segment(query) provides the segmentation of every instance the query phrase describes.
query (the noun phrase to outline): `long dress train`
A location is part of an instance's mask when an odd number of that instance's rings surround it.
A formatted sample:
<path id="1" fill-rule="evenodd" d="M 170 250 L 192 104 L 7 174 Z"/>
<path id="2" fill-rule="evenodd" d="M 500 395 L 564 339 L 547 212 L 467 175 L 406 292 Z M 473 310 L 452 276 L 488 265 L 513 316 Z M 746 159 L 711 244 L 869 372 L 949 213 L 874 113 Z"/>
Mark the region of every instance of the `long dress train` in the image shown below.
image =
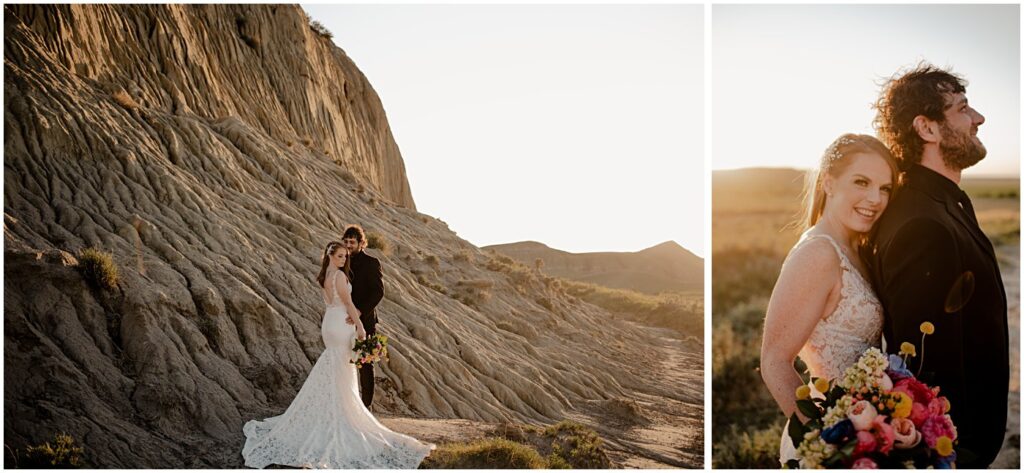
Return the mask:
<path id="1" fill-rule="evenodd" d="M 435 446 L 392 431 L 376 420 L 359 397 L 356 366 L 351 363 L 356 335 L 354 326 L 346 323 L 347 311 L 334 289 L 322 322 L 322 335 L 326 348 L 318 359 L 294 400 L 283 414 L 262 420 L 251 420 L 242 427 L 246 440 L 242 453 L 247 467 L 262 468 L 272 464 L 302 467 L 344 469 L 415 469 Z M 334 288 L 337 272 L 328 287 Z"/>

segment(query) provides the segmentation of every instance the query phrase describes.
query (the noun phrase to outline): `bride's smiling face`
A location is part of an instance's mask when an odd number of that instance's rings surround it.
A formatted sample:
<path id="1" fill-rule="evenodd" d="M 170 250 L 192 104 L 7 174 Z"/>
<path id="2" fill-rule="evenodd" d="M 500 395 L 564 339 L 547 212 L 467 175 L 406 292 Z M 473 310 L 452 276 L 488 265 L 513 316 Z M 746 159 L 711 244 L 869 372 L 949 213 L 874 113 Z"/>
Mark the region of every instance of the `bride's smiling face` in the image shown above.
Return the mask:
<path id="1" fill-rule="evenodd" d="M 335 268 L 342 268 L 344 265 L 347 258 L 348 254 L 347 250 L 343 247 L 339 247 L 330 257 L 330 265 Z"/>
<path id="2" fill-rule="evenodd" d="M 836 176 L 828 175 L 824 183 L 827 198 L 825 211 L 826 217 L 853 232 L 867 233 L 886 207 L 893 189 L 893 173 L 888 163 L 876 153 L 864 152 L 847 156 L 849 163 Z"/>

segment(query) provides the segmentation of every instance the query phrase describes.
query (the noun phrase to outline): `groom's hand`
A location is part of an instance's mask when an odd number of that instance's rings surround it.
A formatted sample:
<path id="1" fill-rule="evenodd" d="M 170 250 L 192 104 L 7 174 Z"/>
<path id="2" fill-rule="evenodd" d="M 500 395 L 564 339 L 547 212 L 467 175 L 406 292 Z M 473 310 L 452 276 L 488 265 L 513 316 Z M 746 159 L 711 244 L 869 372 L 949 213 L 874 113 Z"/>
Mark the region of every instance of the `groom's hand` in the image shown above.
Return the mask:
<path id="1" fill-rule="evenodd" d="M 352 315 L 348 315 L 346 318 L 346 323 L 350 325 L 354 325 L 355 324 L 355 320 L 354 320 Z"/>

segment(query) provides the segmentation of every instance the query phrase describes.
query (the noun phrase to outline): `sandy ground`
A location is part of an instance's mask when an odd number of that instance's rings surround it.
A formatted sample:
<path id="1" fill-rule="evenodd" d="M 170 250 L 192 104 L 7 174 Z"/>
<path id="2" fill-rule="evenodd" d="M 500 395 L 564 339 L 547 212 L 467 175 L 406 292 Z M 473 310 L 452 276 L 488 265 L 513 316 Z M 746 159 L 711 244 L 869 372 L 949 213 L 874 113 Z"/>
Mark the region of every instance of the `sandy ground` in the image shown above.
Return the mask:
<path id="1" fill-rule="evenodd" d="M 659 389 L 635 393 L 628 399 L 594 400 L 575 407 L 569 418 L 593 428 L 604 441 L 606 450 L 615 467 L 651 469 L 664 468 L 703 468 L 703 350 L 699 345 L 669 337 L 656 341 L 663 356 L 651 374 L 658 377 Z M 420 419 L 380 416 L 380 421 L 393 430 L 436 444 L 470 441 L 488 436 L 499 424 L 458 419 Z M 664 395 L 665 387 L 670 387 L 673 395 Z"/>
<path id="2" fill-rule="evenodd" d="M 1019 246 L 997 248 L 1009 307 L 1008 313 L 1011 370 L 1007 431 L 1003 448 L 991 467 L 1003 469 L 1019 469 L 1020 465 L 1020 355 L 1019 351 L 1020 343 L 1020 257 Z"/>

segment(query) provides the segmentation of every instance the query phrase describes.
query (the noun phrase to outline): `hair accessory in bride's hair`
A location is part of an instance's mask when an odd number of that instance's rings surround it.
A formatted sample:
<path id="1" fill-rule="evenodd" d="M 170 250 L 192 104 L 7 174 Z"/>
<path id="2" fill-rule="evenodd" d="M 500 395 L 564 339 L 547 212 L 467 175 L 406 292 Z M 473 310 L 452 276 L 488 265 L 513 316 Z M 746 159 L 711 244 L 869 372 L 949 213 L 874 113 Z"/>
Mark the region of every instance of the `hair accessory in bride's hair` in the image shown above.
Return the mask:
<path id="1" fill-rule="evenodd" d="M 856 143 L 856 140 L 845 135 L 840 137 L 831 144 L 826 151 L 823 161 L 823 168 L 827 170 L 831 168 L 833 164 L 843 157 L 843 153 L 840 154 L 839 147 Z"/>

